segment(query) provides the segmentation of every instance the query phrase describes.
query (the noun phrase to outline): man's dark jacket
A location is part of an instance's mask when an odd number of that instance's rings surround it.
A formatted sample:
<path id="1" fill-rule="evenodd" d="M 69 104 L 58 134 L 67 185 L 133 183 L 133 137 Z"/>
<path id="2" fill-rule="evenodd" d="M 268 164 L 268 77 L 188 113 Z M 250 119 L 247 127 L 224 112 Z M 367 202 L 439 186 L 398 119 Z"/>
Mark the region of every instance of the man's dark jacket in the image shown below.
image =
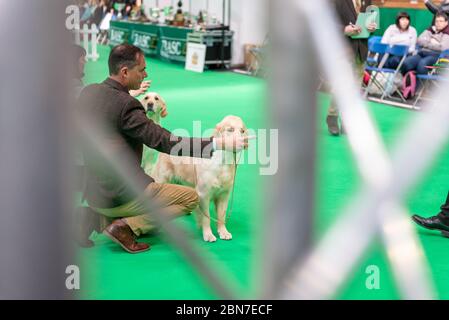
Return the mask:
<path id="1" fill-rule="evenodd" d="M 427 8 L 431 11 L 431 13 L 435 14 L 439 12 L 443 12 L 447 15 L 449 15 L 449 3 L 447 3 L 445 2 L 438 5 L 433 2 L 431 0 L 426 3 L 425 4 Z"/>
<path id="2" fill-rule="evenodd" d="M 434 15 L 431 26 L 432 25 L 434 25 L 435 19 L 435 15 L 439 12 L 443 12 L 447 15 L 449 15 L 449 3 L 444 2 L 438 5 L 434 3 L 431 0 L 424 4 L 426 5 L 426 6 L 433 15 L 434 13 Z"/>
<path id="3" fill-rule="evenodd" d="M 342 34 L 344 32 L 344 28 L 351 23 L 356 25 L 357 18 L 357 14 L 352 0 L 334 0 L 335 9 L 337 14 L 338 21 L 340 25 Z M 367 56 L 368 51 L 367 44 L 367 40 L 363 39 L 353 39 L 348 36 L 346 37 L 355 57 L 359 58 L 361 61 L 365 61 Z M 367 7 L 371 4 L 371 0 L 362 0 L 361 12 L 365 12 Z"/>
<path id="4" fill-rule="evenodd" d="M 127 89 L 117 82 L 109 78 L 102 83 L 87 86 L 81 93 L 79 100 L 79 108 L 82 119 L 85 125 L 89 125 L 94 128 L 100 144 L 108 152 L 107 159 L 117 158 L 127 164 L 127 176 L 138 184 L 143 189 L 155 180 L 146 174 L 141 166 L 142 159 L 143 145 L 164 153 L 172 153 L 172 148 L 176 146 L 174 155 L 184 155 L 208 158 L 212 157 L 212 138 L 205 139 L 195 138 L 182 138 L 173 135 L 168 131 L 147 118 L 144 108 L 138 100 L 130 96 Z M 90 206 L 98 208 L 113 208 L 124 204 L 136 198 L 138 194 L 131 192 L 127 184 L 99 152 L 88 143 L 84 143 L 84 159 L 87 171 L 87 184 L 84 194 Z"/>

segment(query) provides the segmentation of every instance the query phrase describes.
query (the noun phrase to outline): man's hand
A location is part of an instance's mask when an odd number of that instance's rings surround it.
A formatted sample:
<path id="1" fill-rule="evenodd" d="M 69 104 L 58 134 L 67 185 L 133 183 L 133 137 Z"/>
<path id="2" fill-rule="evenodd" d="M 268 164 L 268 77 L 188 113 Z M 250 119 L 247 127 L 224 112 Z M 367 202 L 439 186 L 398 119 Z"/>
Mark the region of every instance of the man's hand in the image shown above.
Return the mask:
<path id="1" fill-rule="evenodd" d="M 243 150 L 248 148 L 249 140 L 252 140 L 256 138 L 255 136 L 224 136 L 220 137 L 214 138 L 215 140 L 216 146 L 218 150 L 232 151 L 235 152 Z"/>
<path id="2" fill-rule="evenodd" d="M 132 97 L 136 97 L 143 94 L 150 88 L 151 82 L 152 81 L 143 81 L 141 84 L 140 88 L 137 90 L 130 90 L 129 93 Z"/>
<path id="3" fill-rule="evenodd" d="M 347 25 L 344 30 L 345 35 L 350 36 L 352 36 L 360 34 L 362 30 L 359 26 L 354 25 L 350 24 L 351 25 Z"/>
<path id="4" fill-rule="evenodd" d="M 371 33 L 375 32 L 377 28 L 377 24 L 373 22 L 374 23 L 369 24 L 367 28 L 367 30 Z"/>

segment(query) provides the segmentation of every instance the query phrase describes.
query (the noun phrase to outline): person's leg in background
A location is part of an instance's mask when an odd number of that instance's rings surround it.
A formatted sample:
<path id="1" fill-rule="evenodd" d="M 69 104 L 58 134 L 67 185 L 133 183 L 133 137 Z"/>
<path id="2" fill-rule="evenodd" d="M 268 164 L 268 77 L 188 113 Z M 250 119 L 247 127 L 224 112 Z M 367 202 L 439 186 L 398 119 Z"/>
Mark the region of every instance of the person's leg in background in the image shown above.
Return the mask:
<path id="1" fill-rule="evenodd" d="M 440 209 L 441 209 L 440 214 L 439 212 L 438 217 L 442 220 L 448 225 L 449 225 L 449 192 L 446 199 L 446 202 L 442 205 Z"/>
<path id="2" fill-rule="evenodd" d="M 437 230 L 442 232 L 445 236 L 449 237 L 449 192 L 445 203 L 441 207 L 441 211 L 435 216 L 427 218 L 422 217 L 418 215 L 414 215 L 412 218 L 414 222 L 423 227 L 432 230 Z"/>
<path id="3" fill-rule="evenodd" d="M 433 66 L 438 60 L 438 54 L 427 54 L 420 60 L 416 69 L 418 75 L 419 74 L 429 74 L 427 73 L 431 70 L 426 67 L 428 66 Z"/>
<path id="4" fill-rule="evenodd" d="M 326 121 L 328 128 L 329 133 L 334 136 L 338 136 L 342 133 L 345 133 L 344 127 L 342 122 L 341 126 L 341 130 L 339 123 L 339 112 L 334 99 L 332 99 L 327 113 Z M 355 74 L 360 84 L 362 80 L 364 73 L 364 63 L 361 59 L 357 58 L 354 66 Z"/>
<path id="5" fill-rule="evenodd" d="M 399 65 L 401 60 L 401 57 L 397 56 L 393 56 L 388 58 L 384 66 L 384 68 L 392 69 L 396 69 Z"/>
<path id="6" fill-rule="evenodd" d="M 401 68 L 401 72 L 404 76 L 407 73 L 416 69 L 422 58 L 420 54 L 415 55 L 411 56 L 410 56 L 406 58 Z"/>
<path id="7" fill-rule="evenodd" d="M 339 118 L 339 114 L 338 110 L 335 105 L 334 99 L 333 98 L 328 109 L 327 114 L 326 121 L 328 128 L 329 133 L 332 135 L 336 136 L 340 135 Z"/>

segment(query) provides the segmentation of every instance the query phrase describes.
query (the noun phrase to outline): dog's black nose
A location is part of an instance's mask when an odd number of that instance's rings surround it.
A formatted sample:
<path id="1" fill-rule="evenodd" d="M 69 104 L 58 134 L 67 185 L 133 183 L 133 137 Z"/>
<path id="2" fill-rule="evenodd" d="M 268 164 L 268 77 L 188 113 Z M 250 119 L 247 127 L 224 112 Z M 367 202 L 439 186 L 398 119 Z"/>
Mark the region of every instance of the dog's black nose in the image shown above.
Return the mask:
<path id="1" fill-rule="evenodd" d="M 154 103 L 148 103 L 147 106 L 147 111 L 154 112 Z"/>

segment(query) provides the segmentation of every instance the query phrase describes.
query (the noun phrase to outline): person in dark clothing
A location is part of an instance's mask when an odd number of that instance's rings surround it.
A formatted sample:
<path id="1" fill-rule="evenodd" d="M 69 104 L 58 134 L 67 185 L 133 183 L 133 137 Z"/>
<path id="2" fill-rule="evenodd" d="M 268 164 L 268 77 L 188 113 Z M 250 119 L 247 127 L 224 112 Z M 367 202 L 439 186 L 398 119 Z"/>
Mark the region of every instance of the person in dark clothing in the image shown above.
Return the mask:
<path id="1" fill-rule="evenodd" d="M 91 9 L 93 10 L 92 14 L 88 20 L 85 22 L 89 25 L 94 24 L 98 27 L 103 19 L 107 11 L 107 7 L 104 1 L 95 0 L 92 3 L 93 8 Z"/>
<path id="2" fill-rule="evenodd" d="M 425 218 L 415 214 L 412 218 L 414 222 L 423 227 L 430 230 L 434 230 L 441 231 L 444 236 L 449 237 L 449 192 L 445 203 L 440 207 L 441 211 L 436 215 L 429 218 Z"/>
<path id="3" fill-rule="evenodd" d="M 426 6 L 432 14 L 436 15 L 439 12 L 443 12 L 447 15 L 449 15 L 449 1 L 447 0 L 442 1 L 440 4 L 440 5 L 435 4 L 432 0 L 424 0 L 424 2 Z M 434 24 L 435 16 L 432 22 L 432 26 Z"/>
<path id="4" fill-rule="evenodd" d="M 72 88 L 74 96 L 77 98 L 84 87 L 83 81 L 84 75 L 84 69 L 86 62 L 86 57 L 87 53 L 85 49 L 79 45 L 73 45 L 71 50 L 72 84 Z"/>
<path id="5" fill-rule="evenodd" d="M 89 144 L 86 144 L 83 152 L 87 175 L 87 184 L 85 196 L 90 208 L 102 215 L 115 220 L 103 231 L 105 235 L 131 253 L 143 252 L 150 249 L 149 244 L 136 242 L 135 237 L 149 232 L 157 227 L 145 205 L 149 198 L 155 209 L 169 218 L 173 218 L 191 211 L 198 205 L 199 198 L 194 189 L 178 185 L 156 183 L 152 177 L 146 175 L 141 165 L 142 159 L 143 144 L 158 151 L 172 155 L 210 158 L 215 149 L 224 149 L 230 151 L 238 151 L 248 147 L 248 138 L 198 138 L 178 137 L 148 119 L 141 103 L 130 95 L 129 90 L 138 90 L 147 74 L 145 58 L 142 50 L 130 44 L 121 44 L 112 49 L 109 58 L 109 69 L 110 77 L 100 84 L 89 85 L 82 91 L 78 101 L 82 124 L 95 130 L 97 142 L 107 151 L 107 158 L 120 160 L 127 170 L 127 177 L 136 183 L 142 189 L 136 194 L 103 156 Z"/>
<path id="6" fill-rule="evenodd" d="M 79 207 L 76 215 L 75 232 L 76 240 L 79 245 L 86 248 L 94 246 L 94 243 L 89 238 L 93 230 L 100 231 L 100 224 L 101 224 L 99 215 L 87 207 Z M 85 75 L 86 54 L 86 50 L 82 47 L 78 45 L 72 45 L 71 58 L 70 64 L 72 69 L 71 89 L 72 97 L 75 101 L 79 98 L 81 92 L 84 88 L 83 79 Z M 76 180 L 75 186 L 76 190 L 83 191 L 85 186 L 86 178 L 86 172 L 83 159 L 81 152 L 76 152 L 75 176 Z M 146 81 L 144 81 L 138 90 L 130 90 L 129 94 L 134 97 L 144 93 L 148 90 L 150 83 Z"/>
<path id="7" fill-rule="evenodd" d="M 127 19 L 131 11 L 133 6 L 136 4 L 136 0 L 113 0 L 111 3 L 111 7 L 112 7 L 114 11 L 114 15 L 118 16 L 120 13 L 123 19 Z M 122 4 L 124 5 L 122 10 L 120 11 L 121 12 L 117 11 L 115 4 Z"/>
<path id="8" fill-rule="evenodd" d="M 361 77 L 363 63 L 367 57 L 368 49 L 366 39 L 353 39 L 351 37 L 360 33 L 362 28 L 355 26 L 359 12 L 365 12 L 367 7 L 371 4 L 371 0 L 333 0 L 333 2 L 342 33 L 344 33 L 346 39 L 349 47 L 351 48 L 352 58 L 356 66 L 357 72 Z M 332 135 L 337 136 L 341 134 L 339 123 L 339 113 L 333 101 L 332 101 L 328 111 L 326 120 L 329 132 Z M 375 32 L 377 25 L 373 24 L 367 29 L 371 32 Z"/>
<path id="9" fill-rule="evenodd" d="M 361 60 L 365 60 L 368 52 L 367 43 L 367 39 L 353 39 L 350 37 L 356 35 L 361 32 L 360 27 L 355 26 L 359 13 L 365 12 L 367 7 L 371 5 L 372 0 L 334 0 L 334 4 L 337 15 L 338 21 L 341 26 L 341 30 L 346 37 L 349 46 L 351 47 L 354 58 L 358 58 Z M 371 26 L 370 31 L 375 31 L 377 26 Z"/>
<path id="10" fill-rule="evenodd" d="M 84 75 L 84 69 L 86 61 L 86 50 L 82 47 L 78 45 L 72 45 L 71 56 L 71 97 L 75 101 L 79 96 L 84 87 L 83 79 Z M 78 190 L 82 189 L 82 185 L 84 180 L 84 168 L 82 158 L 79 153 L 76 158 L 76 168 L 75 170 L 77 179 L 76 188 Z"/>
<path id="11" fill-rule="evenodd" d="M 74 222 L 74 227 L 76 242 L 82 247 L 88 248 L 93 246 L 94 244 L 89 238 L 89 237 L 93 230 L 99 230 L 99 218 L 97 214 L 88 208 L 80 207 L 76 211 Z M 84 77 L 84 69 L 86 62 L 86 50 L 82 47 L 78 45 L 73 45 L 71 52 L 71 59 L 70 63 L 71 67 L 71 95 L 73 100 L 76 101 L 84 87 L 83 79 Z M 75 151 L 75 163 L 74 176 L 76 180 L 75 187 L 77 191 L 83 191 L 86 175 L 83 158 L 81 150 Z"/>

